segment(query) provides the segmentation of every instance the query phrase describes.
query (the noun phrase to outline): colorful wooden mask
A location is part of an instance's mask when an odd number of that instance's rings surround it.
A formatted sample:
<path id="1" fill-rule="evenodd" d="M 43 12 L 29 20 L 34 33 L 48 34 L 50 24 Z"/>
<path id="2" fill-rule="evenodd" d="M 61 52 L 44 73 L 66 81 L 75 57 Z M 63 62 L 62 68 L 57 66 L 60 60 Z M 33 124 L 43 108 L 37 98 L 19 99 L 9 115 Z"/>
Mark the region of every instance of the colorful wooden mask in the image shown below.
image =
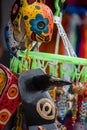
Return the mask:
<path id="1" fill-rule="evenodd" d="M 14 36 L 17 41 L 21 40 L 26 36 L 29 40 L 33 41 L 48 42 L 51 40 L 53 29 L 53 14 L 50 8 L 44 4 L 40 2 L 38 2 L 35 0 L 16 0 L 13 6 L 11 13 L 11 20 L 13 25 L 14 31 Z"/>
<path id="2" fill-rule="evenodd" d="M 36 130 L 40 129 L 37 127 L 42 126 L 44 129 L 49 130 L 58 130 L 58 129 L 55 123 L 56 116 L 55 107 L 54 103 L 50 95 L 47 90 L 48 90 L 50 86 L 57 86 L 69 84 L 71 83 L 67 82 L 66 82 L 62 80 L 57 78 L 53 78 L 53 77 L 47 74 L 41 69 L 33 69 L 35 70 L 31 70 L 23 72 L 20 76 L 18 80 L 19 88 L 23 105 L 24 114 L 25 114 L 26 121 L 29 127 L 29 130 Z M 62 85 L 61 83 L 62 81 Z"/>
<path id="3" fill-rule="evenodd" d="M 18 87 L 18 80 L 17 78 L 9 69 L 4 66 L 5 65 L 0 64 L 0 130 L 3 130 L 5 126 L 11 117 L 13 113 L 14 113 L 20 101 L 20 97 Z"/>

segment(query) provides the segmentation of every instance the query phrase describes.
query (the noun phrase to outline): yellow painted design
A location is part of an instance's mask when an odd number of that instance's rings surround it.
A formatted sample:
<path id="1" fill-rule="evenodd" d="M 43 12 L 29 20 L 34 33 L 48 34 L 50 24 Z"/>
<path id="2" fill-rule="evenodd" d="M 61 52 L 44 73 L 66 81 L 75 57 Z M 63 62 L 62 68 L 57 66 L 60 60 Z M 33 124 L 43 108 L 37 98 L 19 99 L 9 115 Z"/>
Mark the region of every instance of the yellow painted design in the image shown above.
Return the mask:
<path id="1" fill-rule="evenodd" d="M 14 37 L 16 41 L 21 42 L 21 41 L 24 42 L 25 48 L 27 49 L 26 54 L 26 55 L 23 60 L 23 71 L 29 69 L 30 67 L 31 60 L 29 56 L 28 55 L 29 52 L 32 47 L 32 41 L 43 42 L 47 42 L 51 41 L 53 30 L 53 23 L 54 23 L 53 19 L 53 15 L 51 9 L 47 6 L 41 2 L 40 3 L 36 1 L 30 4 L 27 0 L 21 0 L 21 1 L 18 13 L 12 23 L 13 25 L 13 29 Z M 26 65 L 28 65 L 30 66 L 25 68 Z"/>
<path id="2" fill-rule="evenodd" d="M 15 33 L 14 37 L 18 36 L 19 37 L 21 38 L 19 39 L 26 38 L 27 36 L 28 40 L 31 40 L 32 42 L 31 36 L 32 32 L 31 29 L 30 20 L 35 19 L 36 19 L 36 15 L 39 14 L 40 14 L 44 17 L 42 18 L 47 18 L 49 20 L 49 24 L 47 25 L 48 27 L 48 32 L 46 33 L 42 32 L 44 33 L 41 34 L 43 38 L 44 37 L 49 36 L 49 40 L 47 41 L 50 41 L 52 37 L 53 29 L 53 23 L 54 23 L 53 19 L 53 15 L 51 9 L 49 7 L 42 3 L 37 2 L 37 1 L 31 4 L 27 4 L 29 3 L 25 0 L 23 0 L 21 1 L 21 5 L 20 7 L 17 15 L 14 21 L 13 20 L 14 35 Z M 36 41 L 41 41 L 43 42 L 47 40 L 44 39 L 37 38 L 39 37 L 37 32 L 36 35 Z M 23 25 L 21 27 L 21 23 L 22 21 Z M 24 36 L 25 33 L 25 38 Z"/>

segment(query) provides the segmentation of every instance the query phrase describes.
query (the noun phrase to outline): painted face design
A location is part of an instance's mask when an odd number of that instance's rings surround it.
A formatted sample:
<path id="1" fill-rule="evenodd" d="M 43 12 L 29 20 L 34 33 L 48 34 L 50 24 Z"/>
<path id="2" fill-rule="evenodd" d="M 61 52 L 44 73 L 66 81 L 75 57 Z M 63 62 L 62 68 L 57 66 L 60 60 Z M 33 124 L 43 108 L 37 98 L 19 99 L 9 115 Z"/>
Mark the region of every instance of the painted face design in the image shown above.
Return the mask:
<path id="1" fill-rule="evenodd" d="M 18 35 L 20 34 L 20 30 L 22 31 L 23 26 L 24 27 L 23 32 L 26 32 L 26 36 L 29 40 L 33 41 L 48 42 L 50 41 L 52 36 L 53 30 L 53 15 L 51 9 L 47 6 L 45 4 L 34 1 L 28 0 L 22 0 L 20 4 L 21 8 L 20 6 L 19 12 L 17 6 L 17 3 L 15 3 L 12 13 L 12 20 L 14 27 L 14 31 L 17 32 L 13 34 Z M 15 13 L 15 15 L 17 11 L 18 11 L 18 13 L 14 20 L 13 21 L 14 11 Z M 19 23 L 22 22 L 23 24 L 22 29 Z M 17 10 L 16 11 L 15 11 L 13 10 Z M 23 34 L 22 32 L 21 34 Z"/>
<path id="2" fill-rule="evenodd" d="M 7 47 L 9 51 L 13 56 L 18 57 L 20 52 L 21 48 L 25 42 L 25 41 L 32 43 L 32 47 L 29 49 L 32 49 L 33 45 L 32 41 L 41 42 L 47 42 L 51 41 L 53 30 L 53 25 L 54 21 L 53 18 L 53 14 L 50 8 L 44 4 L 42 3 L 40 3 L 35 0 L 15 0 L 15 1 L 12 7 L 11 14 L 11 19 L 9 21 L 6 25 L 5 30 L 5 38 Z"/>
<path id="3" fill-rule="evenodd" d="M 15 76 L 9 69 L 4 66 L 5 65 L 0 64 L 0 130 L 3 130 L 7 123 L 10 119 L 13 114 L 18 106 L 20 102 L 20 96 L 18 88 L 18 80 Z"/>

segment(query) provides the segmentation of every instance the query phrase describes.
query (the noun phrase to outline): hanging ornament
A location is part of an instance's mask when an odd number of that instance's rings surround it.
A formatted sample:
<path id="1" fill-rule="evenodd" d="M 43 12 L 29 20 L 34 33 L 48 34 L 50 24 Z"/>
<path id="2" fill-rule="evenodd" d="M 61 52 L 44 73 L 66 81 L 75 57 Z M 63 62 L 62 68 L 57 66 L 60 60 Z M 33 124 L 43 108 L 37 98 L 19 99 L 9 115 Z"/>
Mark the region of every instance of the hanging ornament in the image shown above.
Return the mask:
<path id="1" fill-rule="evenodd" d="M 81 118 L 80 116 L 81 125 L 84 125 L 85 124 L 86 114 L 87 106 L 87 102 L 83 101 L 82 102 L 81 110 L 82 108 L 81 113 Z"/>
<path id="2" fill-rule="evenodd" d="M 83 95 L 83 99 L 81 109 L 81 120 L 80 120 L 82 125 L 84 125 L 86 120 L 87 114 L 87 89 L 85 85 Z"/>
<path id="3" fill-rule="evenodd" d="M 72 115 L 72 125 L 74 125 L 77 118 L 78 105 L 78 96 L 79 95 L 75 94 L 73 100 Z"/>
<path id="4" fill-rule="evenodd" d="M 64 120 L 66 113 L 66 94 L 64 93 L 63 92 L 60 104 L 60 115 L 62 120 Z"/>
<path id="5" fill-rule="evenodd" d="M 54 22 L 53 18 L 53 14 L 50 8 L 41 1 L 39 2 L 36 0 L 30 1 L 32 0 L 16 0 L 13 5 L 12 7 L 11 14 L 11 19 L 8 23 L 5 28 L 5 37 L 7 45 L 7 47 L 10 53 L 14 56 L 19 57 L 20 52 L 21 48 L 21 44 L 23 44 L 26 50 L 26 54 L 24 58 L 23 59 L 23 66 L 22 64 L 23 71 L 26 70 L 30 69 L 31 64 L 31 60 L 29 55 L 29 51 L 32 49 L 34 40 L 35 41 L 38 42 L 47 42 L 51 41 L 53 30 L 53 26 Z"/>
<path id="6" fill-rule="evenodd" d="M 50 8 L 42 2 L 38 2 L 35 0 L 34 1 L 28 0 L 16 0 L 13 5 L 12 7 L 11 14 L 11 18 L 10 23 L 7 24 L 5 28 L 5 35 L 7 46 L 9 50 L 12 55 L 16 56 L 17 52 L 19 49 L 16 47 L 20 46 L 21 42 L 24 42 L 26 48 L 28 46 L 26 45 L 32 44 L 33 41 L 44 42 L 49 42 L 51 40 L 53 29 L 53 14 Z M 32 48 L 32 47 L 33 46 L 29 47 Z M 16 48 L 17 51 L 15 51 Z M 28 42 L 29 40 L 29 44 Z M 13 48 L 14 46 L 14 49 Z"/>

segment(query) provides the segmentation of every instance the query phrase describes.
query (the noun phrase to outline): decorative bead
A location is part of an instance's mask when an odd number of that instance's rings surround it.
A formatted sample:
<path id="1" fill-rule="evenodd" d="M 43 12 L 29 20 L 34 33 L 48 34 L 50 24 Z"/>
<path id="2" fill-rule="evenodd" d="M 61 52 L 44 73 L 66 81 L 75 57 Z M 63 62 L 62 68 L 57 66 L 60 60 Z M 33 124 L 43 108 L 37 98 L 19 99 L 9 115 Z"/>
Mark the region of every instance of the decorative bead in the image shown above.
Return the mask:
<path id="1" fill-rule="evenodd" d="M 66 113 L 66 96 L 64 92 L 62 95 L 61 103 L 60 104 L 60 108 L 61 118 L 63 121 Z"/>

